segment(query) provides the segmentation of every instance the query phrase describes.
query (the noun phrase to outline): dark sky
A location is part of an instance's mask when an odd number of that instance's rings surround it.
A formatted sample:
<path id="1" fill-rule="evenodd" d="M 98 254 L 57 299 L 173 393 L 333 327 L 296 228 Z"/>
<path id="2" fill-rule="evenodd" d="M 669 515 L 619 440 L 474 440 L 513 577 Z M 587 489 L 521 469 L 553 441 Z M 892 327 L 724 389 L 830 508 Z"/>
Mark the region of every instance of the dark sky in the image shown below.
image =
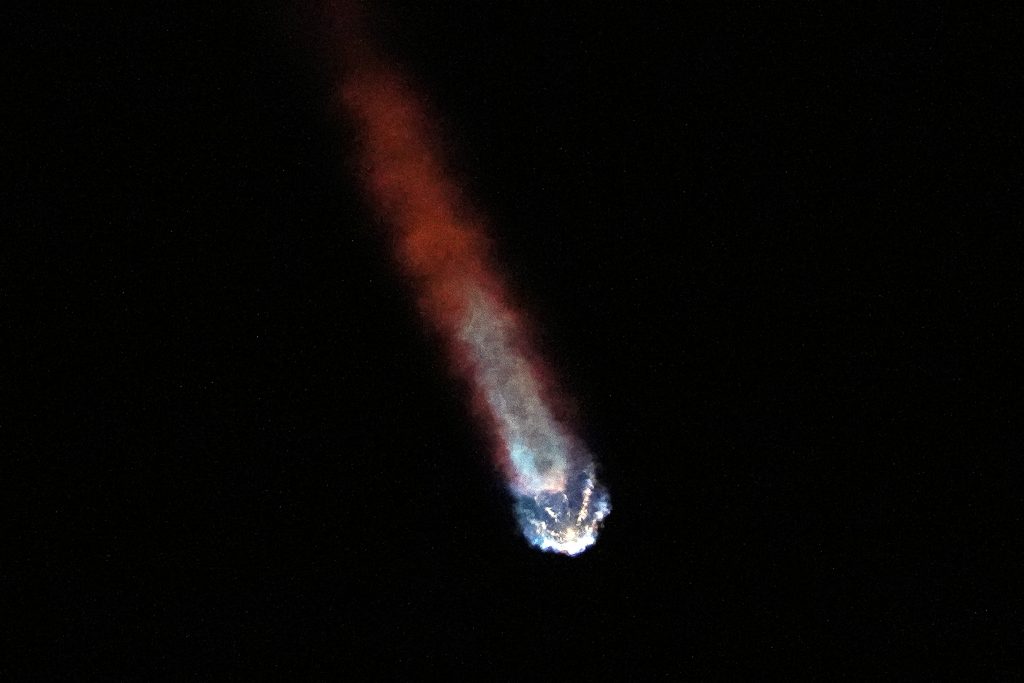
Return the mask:
<path id="1" fill-rule="evenodd" d="M 1020 576 L 1020 342 L 1010 324 L 1020 307 L 1021 186 L 1017 14 L 965 14 L 928 3 L 868 3 L 854 10 L 656 2 L 602 9 L 591 3 L 380 2 L 376 16 L 380 40 L 441 114 L 455 164 L 491 225 L 506 272 L 542 330 L 542 346 L 578 403 L 583 434 L 600 461 L 615 509 L 597 545 L 576 560 L 540 554 L 522 542 L 483 441 L 348 171 L 349 129 L 330 110 L 331 85 L 318 14 L 304 3 L 133 4 L 9 13 L 7 166 L 0 299 L 11 351 L 3 375 L 4 494 L 19 548 L 4 560 L 7 629 L 32 642 L 33 664 L 0 663 L 3 678 L 97 675 L 121 680 L 306 678 L 373 670 L 386 677 L 464 665 L 511 677 L 593 669 L 615 679 L 645 671 L 667 677 L 767 676 L 781 666 L 814 675 L 947 671 L 955 661 L 985 678 L 1014 672 L 1021 628 L 1010 595 Z"/>

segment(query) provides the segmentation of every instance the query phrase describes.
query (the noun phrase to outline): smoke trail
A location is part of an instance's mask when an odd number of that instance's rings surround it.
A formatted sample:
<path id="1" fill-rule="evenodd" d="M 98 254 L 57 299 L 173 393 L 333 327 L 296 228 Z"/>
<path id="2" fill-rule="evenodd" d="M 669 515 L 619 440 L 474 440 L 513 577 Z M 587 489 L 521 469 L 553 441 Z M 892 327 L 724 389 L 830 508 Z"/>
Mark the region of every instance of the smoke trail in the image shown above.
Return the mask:
<path id="1" fill-rule="evenodd" d="M 342 1 L 333 6 L 341 44 L 342 72 L 338 89 L 339 105 L 357 134 L 357 167 L 367 198 L 391 231 L 398 261 L 415 288 L 420 309 L 442 338 L 455 371 L 471 389 L 474 406 L 493 439 L 496 459 L 516 503 L 516 517 L 527 540 L 536 547 L 575 556 L 594 543 L 602 521 L 611 510 L 607 491 L 596 480 L 593 458 L 558 415 L 557 390 L 547 369 L 529 344 L 524 319 L 492 265 L 483 222 L 465 199 L 447 167 L 425 106 L 396 70 L 385 64 L 369 45 L 356 4 Z"/>

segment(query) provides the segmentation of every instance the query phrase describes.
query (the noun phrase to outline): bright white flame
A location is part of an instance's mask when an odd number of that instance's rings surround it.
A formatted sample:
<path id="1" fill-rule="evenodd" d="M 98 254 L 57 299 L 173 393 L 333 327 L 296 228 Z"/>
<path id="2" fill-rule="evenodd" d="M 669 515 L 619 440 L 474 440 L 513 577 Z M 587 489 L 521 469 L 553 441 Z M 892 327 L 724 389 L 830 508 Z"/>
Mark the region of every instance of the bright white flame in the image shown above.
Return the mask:
<path id="1" fill-rule="evenodd" d="M 592 465 L 571 481 L 572 486 L 557 492 L 543 492 L 535 495 L 521 494 L 517 503 L 517 515 L 524 535 L 531 544 L 540 549 L 574 556 L 582 552 L 596 542 L 598 530 L 611 509 L 607 491 L 595 482 Z"/>
<path id="2" fill-rule="evenodd" d="M 460 334 L 473 362 L 475 379 L 499 432 L 499 438 L 506 449 L 510 468 L 509 486 L 517 498 L 516 510 L 523 534 L 530 543 L 540 549 L 575 556 L 595 543 L 599 528 L 611 509 L 607 491 L 596 482 L 592 458 L 554 416 L 542 398 L 536 377 L 527 359 L 516 346 L 515 321 L 503 317 L 482 291 L 471 288 L 468 298 L 470 304 Z"/>

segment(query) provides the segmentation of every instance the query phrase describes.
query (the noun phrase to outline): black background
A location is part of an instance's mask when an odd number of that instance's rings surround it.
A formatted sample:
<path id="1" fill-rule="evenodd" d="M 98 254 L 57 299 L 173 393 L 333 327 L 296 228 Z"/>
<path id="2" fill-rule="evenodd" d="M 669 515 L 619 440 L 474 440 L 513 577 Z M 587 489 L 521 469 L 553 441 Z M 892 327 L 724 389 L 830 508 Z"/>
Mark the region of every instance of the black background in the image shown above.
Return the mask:
<path id="1" fill-rule="evenodd" d="M 29 638 L 40 657 L 22 669 L 15 656 L 0 665 L 10 675 L 163 679 L 419 673 L 482 662 L 493 675 L 579 673 L 768 676 L 780 666 L 818 675 L 947 671 L 955 662 L 987 677 L 1011 675 L 1021 636 L 1012 590 L 1019 580 L 1020 412 L 1018 337 L 1021 183 L 1015 12 L 963 14 L 931 3 L 865 3 L 852 10 L 659 3 L 601 9 L 591 3 L 384 2 L 374 15 L 380 41 L 436 107 L 462 180 L 488 217 L 509 277 L 543 331 L 541 342 L 579 406 L 584 436 L 599 459 L 615 508 L 597 545 L 575 560 L 535 553 L 517 536 L 508 501 L 479 436 L 348 169 L 350 130 L 333 115 L 325 22 L 312 5 L 253 3 L 196 8 L 152 3 L 9 14 L 9 115 L 2 285 L 6 335 L 15 341 L 4 375 L 5 498 L 19 547 L 5 559 L 9 635 Z"/>

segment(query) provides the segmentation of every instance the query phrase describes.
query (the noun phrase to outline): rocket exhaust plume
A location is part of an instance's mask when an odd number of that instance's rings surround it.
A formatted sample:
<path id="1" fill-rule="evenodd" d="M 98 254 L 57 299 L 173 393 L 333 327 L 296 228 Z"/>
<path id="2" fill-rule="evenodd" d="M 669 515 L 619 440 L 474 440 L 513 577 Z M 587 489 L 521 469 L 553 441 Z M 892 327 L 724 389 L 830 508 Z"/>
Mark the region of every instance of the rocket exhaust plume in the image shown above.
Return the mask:
<path id="1" fill-rule="evenodd" d="M 337 0 L 331 7 L 342 61 L 337 91 L 339 109 L 356 134 L 356 168 L 369 204 L 388 227 L 401 270 L 413 286 L 421 312 L 442 341 L 454 372 L 470 389 L 473 406 L 493 444 L 496 462 L 514 499 L 517 520 L 528 543 L 545 550 L 576 556 L 595 542 L 600 526 L 611 510 L 608 493 L 596 480 L 594 460 L 559 411 L 558 391 L 553 376 L 530 344 L 526 321 L 492 263 L 484 222 L 467 200 L 447 166 L 427 107 L 397 70 L 387 65 L 370 45 L 356 2 Z"/>

